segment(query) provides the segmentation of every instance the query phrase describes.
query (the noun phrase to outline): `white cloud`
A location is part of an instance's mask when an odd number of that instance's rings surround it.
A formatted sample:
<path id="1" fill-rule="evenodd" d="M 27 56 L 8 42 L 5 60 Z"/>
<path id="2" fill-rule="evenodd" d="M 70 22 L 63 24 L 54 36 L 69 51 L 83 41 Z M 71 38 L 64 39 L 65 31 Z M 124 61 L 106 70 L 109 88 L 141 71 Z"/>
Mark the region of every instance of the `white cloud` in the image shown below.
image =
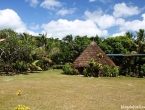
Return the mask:
<path id="1" fill-rule="evenodd" d="M 4 10 L 0 10 L 0 29 L 11 28 L 15 30 L 16 29 L 21 29 L 25 28 L 25 24 L 23 23 L 21 19 L 16 12 L 10 9 L 6 9 Z"/>
<path id="2" fill-rule="evenodd" d="M 145 14 L 142 14 L 143 20 L 137 20 L 127 21 L 124 23 L 125 24 L 120 27 L 120 31 L 125 31 L 123 30 L 127 31 L 126 30 L 138 31 L 140 29 L 145 29 Z"/>
<path id="3" fill-rule="evenodd" d="M 95 36 L 96 34 L 102 37 L 107 36 L 108 34 L 107 30 L 102 30 L 97 27 L 95 23 L 90 20 L 86 20 L 84 21 L 78 20 L 70 21 L 62 19 L 57 20 L 59 21 L 52 21 L 46 24 L 43 24 L 42 27 L 43 28 L 45 32 L 47 32 L 48 37 L 60 38 L 61 39 L 66 36 L 66 35 L 71 34 L 74 36 L 80 35 L 81 36 L 87 35 L 90 36 Z"/>
<path id="4" fill-rule="evenodd" d="M 122 17 L 125 17 L 139 14 L 141 10 L 142 9 L 140 9 L 136 6 L 132 7 L 134 6 L 128 6 L 124 3 L 120 3 L 122 4 L 118 4 L 114 5 L 114 10 L 113 14 L 108 14 L 104 13 L 101 9 L 91 12 L 87 10 L 87 11 L 84 12 L 85 17 L 93 22 L 96 23 L 97 26 L 101 29 L 108 29 L 112 28 L 112 30 L 114 26 L 117 26 L 118 29 L 116 34 L 115 30 L 113 35 L 112 33 L 112 36 L 123 35 L 124 35 L 125 32 L 130 31 L 138 31 L 140 29 L 145 29 L 145 14 L 142 14 L 142 18 L 144 19 L 140 20 L 136 19 L 137 20 L 128 21 L 124 18 L 124 20 Z"/>
<path id="5" fill-rule="evenodd" d="M 136 20 L 128 21 L 124 21 L 121 23 L 122 22 L 120 21 L 117 22 L 119 23 L 120 22 L 122 25 L 119 26 L 118 29 L 119 27 L 119 32 L 117 33 L 115 33 L 111 36 L 118 36 L 123 35 L 128 31 L 138 31 L 140 29 L 145 29 L 145 14 L 142 14 L 142 18 L 144 19 L 140 20 Z"/>
<path id="6" fill-rule="evenodd" d="M 125 35 L 126 31 L 120 31 L 122 32 L 115 33 L 109 37 L 123 36 Z"/>
<path id="7" fill-rule="evenodd" d="M 65 16 L 67 14 L 73 14 L 76 10 L 76 8 L 72 8 L 70 9 L 62 9 L 57 12 L 58 15 Z"/>
<path id="8" fill-rule="evenodd" d="M 116 17 L 125 17 L 134 15 L 138 15 L 140 12 L 139 8 L 136 6 L 128 6 L 124 3 L 119 3 L 114 6 L 114 10 L 113 15 Z"/>
<path id="9" fill-rule="evenodd" d="M 121 18 L 116 18 L 115 20 L 115 24 L 119 26 L 120 26 L 124 25 L 125 21 L 125 19 Z"/>
<path id="10" fill-rule="evenodd" d="M 54 9 L 56 7 L 61 7 L 62 5 L 59 1 L 55 0 L 45 0 L 39 5 L 42 7 L 48 9 Z"/>
<path id="11" fill-rule="evenodd" d="M 98 11 L 91 12 L 87 10 L 88 11 L 84 11 L 86 12 L 84 13 L 87 19 L 89 19 L 96 23 L 101 29 L 104 29 L 112 27 L 118 25 L 123 25 L 125 21 L 123 20 L 125 19 L 119 18 L 115 18 L 114 16 L 107 14 L 103 14 L 102 10 L 98 10 Z"/>
<path id="12" fill-rule="evenodd" d="M 24 1 L 29 2 L 31 7 L 37 7 L 35 6 L 39 3 L 38 0 L 26 0 Z"/>
<path id="13" fill-rule="evenodd" d="M 0 10 L 0 30 L 10 28 L 19 33 L 21 33 L 25 32 L 29 33 L 33 35 L 37 35 L 36 34 L 38 35 L 38 33 L 36 33 L 27 29 L 25 23 L 23 23 L 23 22 L 16 12 L 10 9 L 6 9 L 4 10 Z"/>
<path id="14" fill-rule="evenodd" d="M 143 19 L 145 22 L 145 12 L 144 14 L 142 14 Z"/>

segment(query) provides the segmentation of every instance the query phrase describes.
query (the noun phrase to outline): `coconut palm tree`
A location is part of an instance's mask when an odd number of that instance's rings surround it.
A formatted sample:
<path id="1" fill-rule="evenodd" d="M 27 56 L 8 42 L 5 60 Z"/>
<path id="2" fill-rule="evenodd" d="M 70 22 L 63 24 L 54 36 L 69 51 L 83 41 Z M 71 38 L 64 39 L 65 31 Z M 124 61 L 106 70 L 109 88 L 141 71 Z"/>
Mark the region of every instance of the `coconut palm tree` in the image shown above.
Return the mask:
<path id="1" fill-rule="evenodd" d="M 38 47 L 43 47 L 47 52 L 48 46 L 48 42 L 47 33 L 45 34 L 38 34 L 40 35 L 36 38 Z"/>
<path id="2" fill-rule="evenodd" d="M 66 36 L 61 40 L 68 44 L 73 40 L 73 38 L 71 34 Z"/>
<path id="3" fill-rule="evenodd" d="M 135 42 L 137 45 L 137 50 L 138 54 L 144 53 L 145 51 L 145 30 L 143 29 L 139 29 L 139 31 L 137 33 L 136 31 L 137 37 L 135 41 Z"/>
<path id="4" fill-rule="evenodd" d="M 137 36 L 135 40 L 136 46 L 136 51 L 138 54 L 142 54 L 145 53 L 145 30 L 143 29 L 138 29 L 140 30 L 136 32 Z M 139 76 L 142 76 L 140 70 L 141 72 L 141 63 L 143 62 L 143 58 L 141 57 L 139 57 L 138 64 L 139 64 L 138 67 L 138 72 Z"/>

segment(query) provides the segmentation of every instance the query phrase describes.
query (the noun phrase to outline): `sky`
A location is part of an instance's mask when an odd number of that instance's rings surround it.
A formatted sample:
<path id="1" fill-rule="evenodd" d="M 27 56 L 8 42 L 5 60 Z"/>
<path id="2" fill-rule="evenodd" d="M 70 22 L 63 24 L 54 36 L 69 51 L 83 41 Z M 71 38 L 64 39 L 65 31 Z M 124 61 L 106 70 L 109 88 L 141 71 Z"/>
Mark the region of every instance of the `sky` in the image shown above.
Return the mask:
<path id="1" fill-rule="evenodd" d="M 132 32 L 136 32 L 140 29 L 145 29 L 145 0 L 139 0 L 141 1 L 135 0 L 0 0 L 0 30 L 10 28 L 19 33 L 28 33 L 32 35 L 36 35 L 43 34 L 47 33 L 48 38 L 52 37 L 61 39 L 67 35 L 77 36 L 77 35 L 90 37 L 98 35 L 100 37 L 104 37 L 104 38 L 123 35 L 128 31 Z"/>

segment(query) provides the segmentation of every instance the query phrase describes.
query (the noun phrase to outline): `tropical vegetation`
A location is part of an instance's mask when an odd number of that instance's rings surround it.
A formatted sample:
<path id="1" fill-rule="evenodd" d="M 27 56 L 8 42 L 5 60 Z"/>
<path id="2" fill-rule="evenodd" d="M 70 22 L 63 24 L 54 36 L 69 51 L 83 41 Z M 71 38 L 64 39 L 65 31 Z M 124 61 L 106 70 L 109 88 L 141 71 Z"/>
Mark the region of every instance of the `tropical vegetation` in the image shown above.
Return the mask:
<path id="1" fill-rule="evenodd" d="M 90 37 L 86 36 L 75 36 L 69 35 L 63 36 L 65 37 L 61 39 L 57 38 L 51 38 L 47 37 L 47 34 L 40 34 L 37 36 L 31 35 L 27 33 L 18 33 L 14 31 L 11 29 L 2 29 L 4 30 L 0 30 L 0 39 L 4 39 L 6 40 L 0 42 L 0 65 L 1 75 L 4 71 L 5 74 L 12 74 L 25 73 L 29 72 L 47 70 L 51 68 L 60 68 L 67 69 L 62 66 L 66 64 L 67 63 L 73 63 L 73 62 L 80 54 L 90 43 L 91 41 L 95 41 L 101 48 L 106 54 L 136 54 L 136 53 L 140 54 L 144 54 L 145 52 L 145 30 L 143 29 L 139 29 L 139 31 L 135 32 L 126 32 L 125 36 L 121 36 L 102 38 L 98 36 L 98 35 Z M 133 57 L 131 62 L 132 66 L 128 67 L 127 63 L 128 59 L 127 57 L 111 57 L 111 58 L 115 63 L 118 66 L 123 65 L 122 68 L 124 68 L 120 71 L 120 75 L 125 75 L 136 76 L 135 72 L 136 72 L 138 76 L 143 76 L 145 75 L 144 70 L 145 72 L 145 64 L 144 66 L 145 58 L 143 57 Z M 133 70 L 133 68 L 137 68 L 137 70 Z M 101 57 L 101 54 L 97 56 Z M 74 72 L 77 73 L 76 69 Z"/>

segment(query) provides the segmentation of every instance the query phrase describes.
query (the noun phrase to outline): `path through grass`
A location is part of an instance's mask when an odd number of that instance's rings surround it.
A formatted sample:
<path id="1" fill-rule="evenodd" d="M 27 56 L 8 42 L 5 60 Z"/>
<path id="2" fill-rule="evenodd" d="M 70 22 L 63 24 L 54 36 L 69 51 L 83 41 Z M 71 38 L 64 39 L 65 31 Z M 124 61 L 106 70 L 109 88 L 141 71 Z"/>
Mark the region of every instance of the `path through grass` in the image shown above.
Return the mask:
<path id="1" fill-rule="evenodd" d="M 137 106 L 140 105 L 145 106 L 145 79 L 135 78 L 90 78 L 79 76 L 70 76 L 61 74 L 61 70 L 51 70 L 40 73 L 34 73 L 27 75 L 4 76 L 0 76 L 0 110 L 12 110 L 19 104 L 30 106 L 31 110 L 119 110 L 121 109 L 121 105 L 127 105 L 125 106 L 133 105 Z M 20 89 L 22 92 L 22 96 L 16 96 L 16 91 Z"/>

